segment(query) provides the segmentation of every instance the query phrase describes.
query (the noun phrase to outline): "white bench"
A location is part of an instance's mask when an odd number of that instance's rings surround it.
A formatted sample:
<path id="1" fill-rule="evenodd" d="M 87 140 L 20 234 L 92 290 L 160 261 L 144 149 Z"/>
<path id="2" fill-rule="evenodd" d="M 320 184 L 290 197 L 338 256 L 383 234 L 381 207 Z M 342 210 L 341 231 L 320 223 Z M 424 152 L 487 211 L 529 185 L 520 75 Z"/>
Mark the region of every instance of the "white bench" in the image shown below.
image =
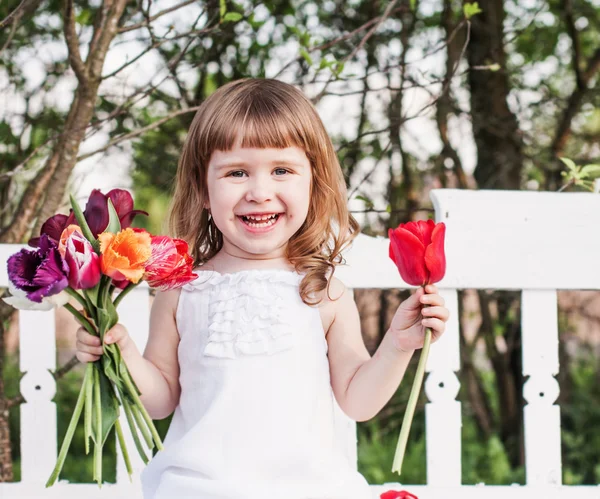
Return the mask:
<path id="1" fill-rule="evenodd" d="M 447 274 L 439 286 L 452 315 L 445 335 L 430 350 L 425 387 L 429 402 L 426 407 L 427 485 L 373 485 L 373 497 L 390 488 L 409 490 L 421 499 L 565 498 L 572 499 L 600 499 L 600 486 L 561 486 L 560 408 L 554 404 L 559 392 L 556 376 L 559 369 L 558 354 L 557 289 L 600 290 L 600 198 L 599 194 L 489 191 L 435 190 L 432 194 L 437 220 L 447 223 Z M 456 399 L 460 386 L 456 373 L 460 369 L 457 289 L 522 289 L 523 374 L 530 377 L 524 387 L 525 414 L 526 485 L 501 486 L 461 485 L 461 404 Z M 94 484 L 72 484 L 61 482 L 46 490 L 44 485 L 53 467 L 57 453 L 55 392 L 57 387 L 49 371 L 56 370 L 54 322 L 48 317 L 52 312 L 20 312 L 20 369 L 27 373 L 21 380 L 20 389 L 27 402 L 21 406 L 22 482 L 0 484 L 0 496 L 4 499 L 29 498 L 140 498 L 139 471 L 144 467 L 135 452 L 131 453 L 136 474 L 131 485 L 120 455 L 117 461 L 117 484 L 98 487 Z M 360 235 L 346 255 L 348 266 L 338 269 L 335 274 L 351 288 L 403 288 L 396 268 L 388 257 L 388 240 Z M 140 348 L 145 346 L 149 315 L 147 288 L 138 287 L 119 306 L 121 322 L 126 325 Z M 348 432 L 349 457 L 356 460 L 355 424 L 341 417 L 341 431 Z M 0 245 L 0 261 L 5 262 L 20 246 Z M 6 264 L 0 266 L 0 286 L 7 286 Z M 411 383 L 415 372 L 409 372 L 405 382 Z"/>

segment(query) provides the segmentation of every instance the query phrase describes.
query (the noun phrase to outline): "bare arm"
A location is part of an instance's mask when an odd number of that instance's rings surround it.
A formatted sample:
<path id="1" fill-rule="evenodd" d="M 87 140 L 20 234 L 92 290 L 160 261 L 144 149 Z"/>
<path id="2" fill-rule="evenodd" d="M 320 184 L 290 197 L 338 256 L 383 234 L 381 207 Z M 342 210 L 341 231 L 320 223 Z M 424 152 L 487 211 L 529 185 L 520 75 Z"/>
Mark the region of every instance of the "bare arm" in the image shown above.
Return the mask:
<path id="1" fill-rule="evenodd" d="M 389 400 L 396 390 L 403 377 L 413 352 L 400 352 L 392 345 L 388 333 L 371 359 L 361 335 L 359 314 L 353 297 L 340 281 L 334 278 L 331 287 L 331 295 L 335 297 L 341 295 L 335 304 L 335 317 L 327 333 L 332 389 L 340 406 L 348 416 L 357 421 L 365 421 L 375 416 Z"/>

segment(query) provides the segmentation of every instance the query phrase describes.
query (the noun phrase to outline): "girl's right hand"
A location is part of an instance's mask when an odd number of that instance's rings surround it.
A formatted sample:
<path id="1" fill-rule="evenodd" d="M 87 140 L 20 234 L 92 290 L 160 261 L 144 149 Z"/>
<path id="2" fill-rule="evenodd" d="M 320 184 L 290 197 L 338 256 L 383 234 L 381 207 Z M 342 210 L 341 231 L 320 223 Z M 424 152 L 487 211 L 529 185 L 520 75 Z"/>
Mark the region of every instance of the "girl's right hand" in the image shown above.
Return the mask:
<path id="1" fill-rule="evenodd" d="M 94 362 L 98 360 L 103 353 L 103 349 L 99 337 L 89 334 L 82 326 L 77 330 L 76 337 L 76 356 L 81 363 Z M 106 333 L 104 339 L 106 344 L 116 343 L 120 346 L 121 353 L 132 343 L 130 337 L 126 328 L 122 324 L 117 324 Z"/>

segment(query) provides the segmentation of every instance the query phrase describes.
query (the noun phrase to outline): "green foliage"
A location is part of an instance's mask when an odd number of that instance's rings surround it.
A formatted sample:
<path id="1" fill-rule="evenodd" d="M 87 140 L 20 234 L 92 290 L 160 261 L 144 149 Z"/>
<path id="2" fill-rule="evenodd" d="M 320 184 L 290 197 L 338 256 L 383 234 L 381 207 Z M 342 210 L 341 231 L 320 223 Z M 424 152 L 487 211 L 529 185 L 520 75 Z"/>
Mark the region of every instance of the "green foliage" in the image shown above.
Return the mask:
<path id="1" fill-rule="evenodd" d="M 563 480 L 565 485 L 591 485 L 600 483 L 600 428 L 600 385 L 597 380 L 600 369 L 600 359 L 589 352 L 578 359 L 574 359 L 570 364 L 568 370 L 572 385 L 571 397 L 561 405 Z M 423 404 L 427 400 L 422 396 L 413 421 L 401 477 L 390 471 L 405 403 L 410 390 L 409 383 L 404 383 L 381 413 L 370 421 L 358 424 L 358 452 L 359 470 L 371 484 L 401 481 L 408 484 L 426 484 L 426 457 L 424 415 Z M 509 485 L 513 483 L 525 484 L 525 467 L 512 468 L 506 451 L 498 434 L 492 434 L 487 440 L 481 437 L 467 400 L 462 401 L 462 484 Z M 494 414 L 498 411 L 493 372 L 482 372 L 482 380 Z M 414 373 L 414 366 L 410 366 L 407 373 Z"/>
<path id="2" fill-rule="evenodd" d="M 476 15 L 483 12 L 480 8 L 477 2 L 473 2 L 475 3 L 468 3 L 464 4 L 463 9 L 464 18 L 469 19 L 475 15 Z"/>
<path id="3" fill-rule="evenodd" d="M 584 166 L 577 166 L 571 159 L 562 157 L 563 158 L 558 158 L 566 165 L 567 170 L 561 172 L 561 176 L 563 176 L 567 182 L 567 185 L 574 185 L 583 187 L 585 189 L 592 191 L 594 187 L 594 179 L 600 178 L 600 164 L 588 164 Z"/>
<path id="4" fill-rule="evenodd" d="M 583 353 L 581 357 L 573 360 L 568 367 L 569 378 L 572 385 L 565 400 L 561 406 L 561 417 L 563 464 L 563 482 L 567 485 L 592 484 L 600 483 L 600 431 L 600 387 L 598 375 L 600 371 L 600 359 L 591 352 L 587 351 Z"/>

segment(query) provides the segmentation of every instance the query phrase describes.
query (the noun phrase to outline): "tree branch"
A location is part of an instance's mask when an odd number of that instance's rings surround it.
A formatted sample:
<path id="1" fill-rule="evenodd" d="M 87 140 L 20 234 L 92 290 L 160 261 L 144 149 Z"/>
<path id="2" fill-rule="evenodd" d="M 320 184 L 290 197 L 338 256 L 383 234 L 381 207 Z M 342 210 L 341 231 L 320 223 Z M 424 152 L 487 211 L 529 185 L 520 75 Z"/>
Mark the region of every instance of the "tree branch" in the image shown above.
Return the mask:
<path id="1" fill-rule="evenodd" d="M 35 10 L 41 2 L 41 0 L 22 0 L 20 4 L 4 19 L 0 23 L 0 29 L 2 29 L 11 23 L 18 24 L 19 20 L 23 17 L 27 8 L 33 6 Z"/>
<path id="2" fill-rule="evenodd" d="M 153 16 L 146 16 L 145 20 L 136 24 L 128 26 L 121 27 L 118 31 L 119 34 L 124 33 L 148 26 L 151 22 L 168 13 L 178 10 L 178 9 L 193 3 L 196 3 L 196 0 L 187 0 L 174 6 L 163 10 L 159 12 Z"/>
<path id="3" fill-rule="evenodd" d="M 77 157 L 77 161 L 81 161 L 106 150 L 115 145 L 129 139 L 134 138 L 144 133 L 157 127 L 175 117 L 184 114 L 197 111 L 200 106 L 195 106 L 195 107 L 179 110 L 168 115 L 148 125 L 147 126 L 120 136 L 110 141 L 103 147 Z"/>
<path id="4" fill-rule="evenodd" d="M 79 41 L 75 27 L 75 20 L 73 0 L 68 0 L 65 2 L 64 23 L 64 29 L 65 39 L 68 50 L 69 60 L 70 64 L 73 69 L 78 80 L 82 85 L 86 85 L 88 80 L 86 67 L 81 57 L 79 46 Z"/>
<path id="5" fill-rule="evenodd" d="M 566 28 L 572 43 L 572 64 L 576 78 L 577 88 L 582 89 L 586 86 L 585 85 L 582 77 L 580 64 L 581 62 L 581 47 L 579 35 L 575 25 L 575 21 L 573 13 L 572 0 L 561 0 L 561 8 L 564 14 L 564 19 L 566 23 Z"/>

